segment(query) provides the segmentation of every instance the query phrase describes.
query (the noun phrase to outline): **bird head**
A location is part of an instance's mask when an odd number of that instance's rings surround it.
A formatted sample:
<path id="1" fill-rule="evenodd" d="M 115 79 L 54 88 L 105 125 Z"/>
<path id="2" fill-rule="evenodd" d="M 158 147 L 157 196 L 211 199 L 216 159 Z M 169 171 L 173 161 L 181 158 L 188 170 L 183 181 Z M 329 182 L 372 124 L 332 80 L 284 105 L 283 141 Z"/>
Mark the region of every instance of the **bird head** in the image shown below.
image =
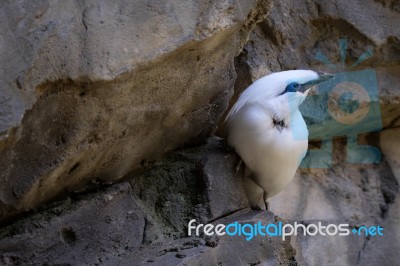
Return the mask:
<path id="1" fill-rule="evenodd" d="M 277 86 L 275 90 L 278 94 L 274 97 L 279 98 L 284 98 L 289 101 L 292 110 L 296 110 L 299 106 L 305 99 L 307 95 L 312 87 L 335 76 L 327 73 L 317 72 L 309 70 L 292 70 L 290 71 L 285 71 L 276 73 L 276 77 L 271 77 L 276 79 L 276 84 Z"/>
<path id="2" fill-rule="evenodd" d="M 297 109 L 307 96 L 310 88 L 333 77 L 335 75 L 309 70 L 290 70 L 288 71 L 276 72 L 257 80 L 244 91 L 242 93 L 237 101 L 228 114 L 225 121 L 227 121 L 242 107 L 247 104 L 257 103 L 263 105 L 269 102 L 273 99 L 277 100 L 277 105 L 285 99 L 291 99 L 290 105 L 292 110 Z"/>
<path id="3" fill-rule="evenodd" d="M 293 70 L 289 71 L 285 71 L 271 74 L 272 78 L 276 79 L 277 88 L 276 89 L 281 92 L 280 94 L 291 92 L 299 92 L 307 94 L 310 88 L 322 82 L 334 77 L 334 75 L 326 73 L 320 72 L 316 72 L 309 70 Z"/>

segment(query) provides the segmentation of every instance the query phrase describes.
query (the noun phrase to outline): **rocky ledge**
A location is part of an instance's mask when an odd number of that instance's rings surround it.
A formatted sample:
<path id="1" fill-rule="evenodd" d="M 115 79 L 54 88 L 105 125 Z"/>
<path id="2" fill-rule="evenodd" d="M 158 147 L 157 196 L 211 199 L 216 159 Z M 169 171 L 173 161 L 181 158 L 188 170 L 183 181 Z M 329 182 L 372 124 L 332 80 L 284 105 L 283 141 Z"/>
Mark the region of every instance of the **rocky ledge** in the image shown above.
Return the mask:
<path id="1" fill-rule="evenodd" d="M 324 1 L 314 0 L 298 2 L 285 1 L 170 1 L 163 3 L 148 1 L 126 1 L 102 2 L 90 1 L 6 1 L 1 8 L 0 58 L 3 63 L 0 81 L 0 265 L 37 264 L 75 264 L 230 265 L 398 265 L 400 244 L 400 203 L 399 199 L 400 167 L 399 139 L 400 129 L 400 26 L 399 5 L 391 0 Z M 290 186 L 270 201 L 269 211 L 259 212 L 249 210 L 241 184 L 242 168 L 237 169 L 238 158 L 217 135 L 223 136 L 223 116 L 240 92 L 258 78 L 275 71 L 304 68 L 330 72 L 373 70 L 376 77 L 382 128 L 379 132 L 358 131 L 356 142 L 378 147 L 383 158 L 377 164 L 349 164 L 344 155 L 349 141 L 335 126 L 329 125 L 333 146 L 332 166 L 325 169 L 300 169 Z M 242 237 L 196 237 L 187 235 L 187 223 L 192 219 L 202 223 L 254 222 L 346 223 L 353 227 L 379 225 L 385 228 L 384 237 L 315 237 L 293 236 L 284 241 L 273 237 L 258 237 L 248 242 Z M 311 120 L 321 107 L 310 105 L 303 110 L 306 119 Z M 319 140 L 311 140 L 311 147 L 319 147 Z M 338 41 L 347 40 L 346 50 Z"/>

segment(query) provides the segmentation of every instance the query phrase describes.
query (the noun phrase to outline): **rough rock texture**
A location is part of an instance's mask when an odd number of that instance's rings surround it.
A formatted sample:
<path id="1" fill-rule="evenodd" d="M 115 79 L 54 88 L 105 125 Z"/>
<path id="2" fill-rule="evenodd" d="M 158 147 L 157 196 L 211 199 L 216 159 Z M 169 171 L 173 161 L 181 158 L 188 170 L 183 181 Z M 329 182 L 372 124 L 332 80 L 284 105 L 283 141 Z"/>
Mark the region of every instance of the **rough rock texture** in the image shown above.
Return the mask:
<path id="1" fill-rule="evenodd" d="M 396 264 L 399 258 L 397 251 L 400 247 L 400 241 L 397 230 L 386 224 L 398 221 L 398 207 L 399 183 L 386 161 L 376 165 L 351 165 L 344 161 L 342 156 L 344 148 L 343 142 L 337 141 L 334 160 L 339 161 L 329 169 L 323 169 L 301 170 L 290 185 L 278 195 L 270 200 L 270 210 L 278 216 L 288 222 L 302 221 L 307 224 L 321 221 L 336 224 L 346 223 L 353 227 L 380 225 L 384 227 L 385 233 L 383 237 L 352 236 L 348 237 L 301 237 L 296 240 L 298 246 L 296 260 L 302 259 L 306 265 L 369 265 Z M 375 257 L 374 263 L 366 258 Z M 372 251 L 369 246 L 377 248 Z M 339 252 L 342 256 L 334 256 Z M 378 240 L 379 248 L 375 244 Z"/>
<path id="2" fill-rule="evenodd" d="M 324 127 L 325 134 L 337 136 L 333 142 L 333 163 L 330 169 L 304 169 L 298 172 L 293 182 L 282 192 L 270 200 L 269 206 L 271 211 L 281 218 L 289 222 L 300 221 L 307 223 L 322 221 L 328 223 L 348 223 L 355 228 L 364 225 L 381 225 L 386 229 L 384 237 L 329 237 L 299 237 L 291 242 L 296 249 L 296 262 L 307 265 L 379 265 L 398 264 L 400 244 L 399 230 L 394 228 L 399 221 L 399 148 L 400 86 L 400 56 L 400 32 L 396 24 L 400 23 L 400 17 L 394 1 L 335 1 L 331 2 L 313 1 L 296 2 L 295 6 L 289 1 L 275 2 L 269 17 L 257 26 L 239 59 L 241 70 L 237 71 L 238 79 L 249 80 L 240 86 L 239 90 L 244 89 L 252 81 L 270 72 L 291 69 L 309 68 L 333 73 L 369 69 L 376 71 L 380 100 L 381 117 L 383 129 L 381 133 L 362 134 L 358 136 L 359 143 L 373 145 L 379 148 L 382 153 L 382 161 L 378 164 L 350 164 L 346 162 L 346 137 L 340 137 L 341 128 Z M 341 66 L 339 39 L 348 39 L 348 44 L 345 60 Z M 353 68 L 349 68 L 368 48 L 373 51 L 372 56 Z M 320 62 L 316 56 L 318 52 L 324 54 L 337 67 Z M 305 117 L 314 115 L 315 109 L 311 106 L 306 106 L 312 110 L 305 109 Z M 311 147 L 320 147 L 318 143 L 311 143 Z"/>
<path id="3" fill-rule="evenodd" d="M 287 240 L 283 241 L 279 238 L 261 238 L 248 242 L 242 237 L 187 237 L 187 222 L 193 218 L 199 223 L 215 222 L 227 224 L 231 222 L 274 223 L 275 219 L 271 213 L 263 212 L 249 212 L 246 199 L 239 176 L 235 177 L 235 167 L 238 157 L 231 151 L 226 151 L 224 143 L 220 140 L 214 139 L 205 146 L 184 151 L 174 152 L 161 161 L 154 162 L 144 174 L 135 176 L 129 180 L 108 188 L 98 185 L 93 193 L 75 195 L 64 202 L 59 202 L 0 230 L 0 265 L 27 264 L 84 264 L 131 265 L 145 264 L 158 265 L 195 265 L 234 264 L 240 259 L 244 263 L 253 264 L 264 262 L 287 264 L 294 259 L 295 252 Z M 244 251 L 232 254 L 232 251 L 240 249 Z"/>
<path id="4" fill-rule="evenodd" d="M 4 62 L 0 76 L 0 220 L 10 223 L 0 229 L 0 265 L 34 264 L 179 265 L 397 265 L 400 259 L 399 201 L 400 167 L 399 139 L 400 113 L 400 8 L 397 0 L 274 1 L 272 8 L 267 1 L 227 1 L 171 1 L 167 3 L 128 1 L 100 2 L 96 1 L 8 1 L 1 8 L 0 60 Z M 218 123 L 221 135 L 223 114 L 243 89 L 256 79 L 271 72 L 303 68 L 339 73 L 373 68 L 377 76 L 383 131 L 376 133 L 361 132 L 357 141 L 379 147 L 383 156 L 379 164 L 350 164 L 346 162 L 346 137 L 334 138 L 332 167 L 327 169 L 301 169 L 288 187 L 269 202 L 270 212 L 256 212 L 248 210 L 240 179 L 243 169 L 237 169 L 238 159 L 220 139 L 213 138 L 204 144 Z M 202 222 L 252 221 L 277 222 L 273 214 L 289 223 L 348 223 L 353 227 L 379 225 L 385 228 L 384 237 L 294 237 L 284 242 L 277 238 L 256 238 L 249 242 L 241 238 L 193 238 L 186 235 L 187 222 L 192 219 Z M 347 56 L 342 66 L 338 39 L 348 39 Z M 353 68 L 349 67 L 369 48 L 373 55 Z M 318 51 L 333 64 L 317 61 Z M 311 105 L 304 115 L 312 117 L 317 111 Z M 19 217 L 14 215 L 33 208 L 34 210 Z M 44 202 L 62 200 L 42 207 Z M 319 148 L 318 140 L 309 146 Z"/>
<path id="5" fill-rule="evenodd" d="M 2 104 L 0 130 L 2 134 L 0 148 L 0 220 L 14 213 L 34 208 L 62 193 L 78 190 L 87 182 L 93 180 L 118 180 L 131 171 L 140 168 L 145 160 L 151 160 L 178 147 L 201 143 L 213 130 L 215 123 L 225 109 L 235 82 L 234 57 L 240 52 L 250 30 L 255 23 L 264 17 L 269 7 L 269 1 L 251 1 L 243 3 L 239 1 L 197 1 L 181 3 L 177 1 L 166 4 L 124 1 L 102 3 L 96 1 L 74 2 L 39 2 L 23 1 L 8 3 L 2 7 L 2 17 L 5 33 L 2 38 L 1 62 L 8 62 L 7 71 L 2 71 L 0 100 Z"/>

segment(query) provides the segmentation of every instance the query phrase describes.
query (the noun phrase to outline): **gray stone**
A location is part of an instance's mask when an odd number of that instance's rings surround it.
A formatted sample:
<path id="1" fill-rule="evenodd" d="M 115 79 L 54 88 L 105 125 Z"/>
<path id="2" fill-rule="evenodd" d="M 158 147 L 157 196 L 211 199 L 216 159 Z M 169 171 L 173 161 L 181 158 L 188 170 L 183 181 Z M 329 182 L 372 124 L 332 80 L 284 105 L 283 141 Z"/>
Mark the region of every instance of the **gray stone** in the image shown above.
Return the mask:
<path id="1" fill-rule="evenodd" d="M 240 167 L 239 159 L 233 151 L 227 152 L 224 148 L 225 143 L 221 140 L 215 139 L 211 139 L 209 145 L 214 148 L 207 155 L 204 161 L 203 173 L 207 189 L 206 192 L 207 198 L 209 202 L 210 216 L 212 220 L 225 216 L 235 211 L 248 207 L 248 202 L 244 190 L 241 177 L 243 176 L 243 167 Z"/>
<path id="2" fill-rule="evenodd" d="M 279 237 L 261 236 L 259 235 L 246 242 L 246 237 L 242 236 L 224 236 L 219 237 L 218 242 L 214 248 L 209 248 L 198 255 L 187 258 L 182 261 L 182 265 L 270 265 L 296 265 L 295 256 L 296 252 L 290 244 L 290 237 L 284 241 Z M 233 222 L 255 224 L 259 222 L 263 224 L 278 223 L 270 212 L 262 211 L 245 211 L 230 216 L 224 219 L 215 221 L 215 224 L 228 224 Z"/>
<path id="3" fill-rule="evenodd" d="M 4 3 L 1 10 L 4 34 L 1 39 L 1 61 L 9 63 L 0 74 L 1 86 L 0 100 L 2 104 L 0 124 L 1 137 L 0 150 L 0 220 L 21 212 L 35 208 L 67 191 L 79 191 L 87 183 L 94 180 L 110 182 L 120 179 L 132 170 L 139 169 L 143 160 L 152 160 L 175 148 L 202 143 L 213 131 L 216 122 L 226 109 L 235 82 L 234 59 L 240 52 L 250 31 L 256 23 L 264 18 L 270 6 L 270 1 L 252 1 L 246 2 L 226 0 L 213 2 L 203 1 L 158 3 L 119 1 L 111 3 L 93 1 L 77 2 L 34 2 L 28 1 Z"/>
<path id="4" fill-rule="evenodd" d="M 398 224 L 399 166 L 399 147 L 397 130 L 400 114 L 399 66 L 400 32 L 396 24 L 400 23 L 398 11 L 393 1 L 339 1 L 310 1 L 296 2 L 295 6 L 289 1 L 275 2 L 269 16 L 256 27 L 238 60 L 236 67 L 238 75 L 244 83 L 235 88 L 235 95 L 257 79 L 272 72 L 291 69 L 311 69 L 327 72 L 340 72 L 373 69 L 376 73 L 380 98 L 381 119 L 384 131 L 382 133 L 358 132 L 358 143 L 372 145 L 380 149 L 383 157 L 379 164 L 350 164 L 346 162 L 346 139 L 338 126 L 323 125 L 322 132 L 335 137 L 333 144 L 333 165 L 327 169 L 304 169 L 298 171 L 292 183 L 282 192 L 270 200 L 268 209 L 287 222 L 302 221 L 308 223 L 319 221 L 326 223 L 348 223 L 352 226 L 371 225 L 380 225 L 387 229 L 387 234 L 382 237 L 369 238 L 339 237 L 299 237 L 292 240 L 292 245 L 296 250 L 296 261 L 302 265 L 382 265 L 398 263 L 400 239 L 394 225 Z M 341 58 L 338 39 L 348 39 L 347 56 L 343 66 L 340 65 Z M 373 51 L 372 57 L 353 68 L 349 68 L 368 48 Z M 307 120 L 319 113 L 317 102 L 303 110 Z M 335 69 L 320 62 L 315 58 L 318 52 L 322 53 L 339 68 Z M 318 140 L 311 140 L 310 146 L 318 149 L 319 145 Z M 310 93 L 315 95 L 319 92 L 315 90 Z M 369 120 L 364 123 L 373 123 Z"/>
<path id="5" fill-rule="evenodd" d="M 9 224 L 0 228 L 0 265 L 26 264 L 185 265 L 397 265 L 400 258 L 399 213 L 400 156 L 399 152 L 400 98 L 400 21 L 398 0 L 323 1 L 319 0 L 297 1 L 265 1 L 225 1 L 113 2 L 77 1 L 6 1 L 0 9 L 1 15 L 0 59 L 3 63 L 0 74 L 0 220 Z M 345 161 L 346 139 L 339 136 L 334 139 L 332 168 L 299 170 L 293 182 L 282 192 L 270 200 L 268 213 L 248 210 L 240 179 L 242 172 L 236 170 L 238 158 L 219 138 L 208 138 L 218 128 L 218 134 L 223 135 L 223 114 L 243 90 L 255 80 L 271 72 L 292 69 L 311 69 L 329 72 L 357 71 L 369 68 L 375 70 L 377 75 L 383 131 L 379 133 L 360 132 L 358 142 L 380 147 L 383 157 L 379 164 L 352 165 Z M 187 237 L 187 223 L 191 218 L 200 223 L 277 221 L 273 214 L 285 222 L 322 223 L 348 223 L 353 227 L 378 224 L 384 227 L 384 237 L 345 237 L 297 236 L 282 242 L 279 238 L 256 238 L 249 242 L 240 237 Z M 340 38 L 348 39 L 347 57 L 342 68 L 338 42 Z M 333 69 L 315 59 L 319 51 L 339 68 Z M 355 67 L 349 68 L 369 48 L 374 55 Z M 311 105 L 303 115 L 310 119 L 319 111 Z M 340 130 L 331 125 L 329 132 L 339 134 Z M 310 147 L 319 147 L 318 141 L 311 140 Z M 61 199 L 65 200 L 41 207 L 45 203 Z"/>
<path id="6" fill-rule="evenodd" d="M 142 244 L 147 224 L 145 214 L 141 208 L 131 199 L 129 184 L 122 184 L 114 187 L 104 192 L 91 195 L 79 200 L 73 200 L 47 209 L 9 226 L 1 229 L 0 238 L 0 264 L 5 265 L 46 264 L 93 264 L 104 263 L 111 257 L 124 254 L 132 250 L 138 249 Z"/>
<path id="7" fill-rule="evenodd" d="M 223 261 L 235 259 L 228 252 L 248 242 L 242 239 L 212 238 L 188 237 L 187 223 L 194 218 L 199 223 L 225 223 L 229 221 L 255 222 L 259 218 L 264 222 L 273 219 L 270 213 L 253 213 L 247 207 L 247 200 L 240 183 L 239 176 L 234 177 L 234 171 L 238 158 L 233 152 L 228 150 L 221 139 L 213 138 L 206 144 L 199 147 L 177 151 L 160 160 L 146 163 L 146 171 L 135 174 L 128 180 L 107 188 L 99 184 L 93 184 L 92 193 L 88 193 L 89 187 L 82 193 L 71 195 L 72 199 L 55 203 L 8 226 L 0 228 L 0 264 L 7 265 L 32 263 L 37 264 L 84 264 L 133 265 L 153 262 L 160 265 L 175 265 L 182 262 L 196 260 L 200 253 L 204 253 L 198 263 L 206 263 L 209 259 Z M 281 261 L 292 258 L 290 245 L 277 240 L 262 239 L 246 247 L 249 261 L 261 261 L 265 258 Z M 250 250 L 256 250 L 260 255 L 254 258 Z M 280 249 L 279 255 L 275 256 L 274 249 Z M 241 214 L 232 214 L 242 210 Z M 214 254 L 212 259 L 208 254 Z M 225 219 L 219 217 L 230 217 Z"/>
<path id="8" fill-rule="evenodd" d="M 205 222 L 223 217 L 249 206 L 241 182 L 242 172 L 235 174 L 235 167 L 238 161 L 237 155 L 232 151 L 227 150 L 224 140 L 217 138 L 211 138 L 207 144 L 199 147 L 177 151 L 169 155 L 163 160 L 151 163 L 143 174 L 135 175 L 130 182 L 132 186 L 134 195 L 140 200 L 147 210 L 151 210 L 153 216 L 166 225 L 164 231 L 181 232 L 178 236 L 183 236 L 189 220 L 194 219 L 200 222 Z"/>

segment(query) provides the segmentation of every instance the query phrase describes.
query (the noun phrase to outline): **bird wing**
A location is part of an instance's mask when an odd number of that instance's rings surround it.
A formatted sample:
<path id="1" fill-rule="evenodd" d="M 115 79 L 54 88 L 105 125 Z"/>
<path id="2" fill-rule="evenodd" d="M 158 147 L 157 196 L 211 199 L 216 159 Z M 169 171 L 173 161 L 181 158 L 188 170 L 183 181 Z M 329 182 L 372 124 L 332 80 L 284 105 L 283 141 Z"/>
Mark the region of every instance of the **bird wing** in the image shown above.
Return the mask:
<path id="1" fill-rule="evenodd" d="M 224 122 L 228 122 L 237 111 L 247 104 L 256 103 L 265 104 L 269 100 L 275 97 L 283 92 L 286 84 L 281 82 L 277 82 L 272 79 L 271 75 L 262 78 L 256 81 L 251 85 L 244 91 L 242 93 L 237 101 L 231 109 L 226 118 Z M 269 84 L 274 84 L 274 89 L 270 88 Z"/>
<path id="2" fill-rule="evenodd" d="M 238 100 L 233 107 L 232 107 L 225 120 L 226 123 L 231 119 L 233 115 L 247 103 L 256 103 L 265 104 L 268 100 L 281 94 L 285 91 L 286 86 L 292 82 L 297 82 L 301 84 L 310 80 L 318 78 L 318 74 L 316 72 L 309 70 L 287 70 L 289 71 L 276 72 L 264 77 L 257 80 L 244 91 L 240 96 Z"/>

